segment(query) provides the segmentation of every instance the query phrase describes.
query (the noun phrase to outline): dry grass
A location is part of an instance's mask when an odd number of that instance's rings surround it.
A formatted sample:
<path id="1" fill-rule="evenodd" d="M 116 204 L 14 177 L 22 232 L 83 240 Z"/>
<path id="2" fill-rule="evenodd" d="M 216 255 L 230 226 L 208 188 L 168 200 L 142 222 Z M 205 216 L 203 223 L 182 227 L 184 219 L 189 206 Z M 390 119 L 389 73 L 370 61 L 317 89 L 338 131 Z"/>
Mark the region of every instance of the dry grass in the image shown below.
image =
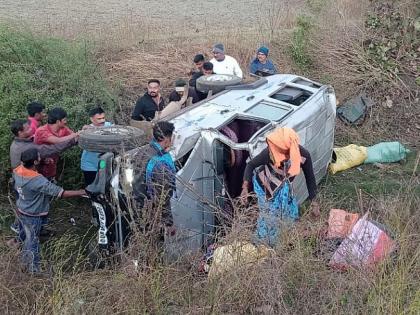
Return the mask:
<path id="1" fill-rule="evenodd" d="M 396 139 L 417 148 L 419 144 L 418 138 L 420 113 L 420 104 L 419 100 L 420 90 L 419 86 L 414 83 L 415 76 L 411 59 L 405 60 L 402 56 L 409 54 L 409 49 L 415 50 L 415 46 L 410 46 L 411 35 L 406 28 L 397 41 L 403 42 L 393 61 L 395 67 L 388 68 L 386 62 L 375 62 L 374 57 L 369 51 L 368 44 L 377 38 L 392 38 L 393 34 L 389 34 L 383 29 L 367 29 L 364 24 L 372 12 L 382 12 L 380 8 L 389 8 L 385 1 L 358 1 L 356 6 L 354 1 L 341 0 L 321 10 L 319 21 L 316 25 L 316 30 L 310 40 L 309 53 L 317 55 L 311 75 L 322 82 L 327 82 L 333 85 L 341 103 L 359 93 L 363 92 L 373 99 L 373 107 L 369 109 L 368 118 L 362 126 L 356 129 L 338 123 L 339 141 L 345 143 L 361 143 L 369 145 L 381 141 L 391 141 Z M 415 1 L 394 1 L 395 14 L 401 14 L 402 20 L 412 19 L 415 14 Z M 400 68 L 398 72 L 392 71 L 396 67 Z"/>
<path id="2" fill-rule="evenodd" d="M 2 261 L 1 284 L 2 310 L 11 313 L 17 312 L 39 314 L 51 313 L 70 314 L 112 313 L 197 314 L 320 314 L 328 313 L 341 314 L 364 314 L 368 313 L 389 314 L 414 314 L 418 309 L 415 303 L 420 274 L 419 221 L 415 211 L 419 198 L 413 194 L 414 190 L 401 187 L 397 197 L 377 196 L 375 200 L 370 200 L 366 194 L 358 200 L 363 207 L 360 211 L 372 210 L 374 217 L 392 230 L 399 244 L 398 257 L 393 260 L 388 260 L 372 271 L 354 269 L 344 273 L 333 271 L 326 266 L 331 250 L 330 244 L 316 235 L 315 231 L 322 227 L 326 216 L 325 211 L 322 219 L 314 222 L 305 215 L 301 222 L 283 233 L 282 240 L 271 255 L 260 263 L 239 267 L 211 281 L 197 273 L 198 255 L 192 255 L 172 264 L 144 264 L 145 260 L 139 260 L 140 267 L 135 270 L 131 258 L 139 259 L 139 255 L 125 257 L 122 264 L 104 270 L 65 273 L 57 272 L 51 280 L 37 280 L 22 274 L 15 266 L 16 257 L 12 255 Z M 221 243 L 229 243 L 234 240 L 251 238 L 252 230 L 245 216 L 238 216 L 232 231 Z M 418 186 L 418 180 L 413 176 L 406 187 Z M 312 230 L 312 236 L 302 236 L 301 229 Z M 323 210 L 328 209 L 331 201 L 322 199 Z"/>

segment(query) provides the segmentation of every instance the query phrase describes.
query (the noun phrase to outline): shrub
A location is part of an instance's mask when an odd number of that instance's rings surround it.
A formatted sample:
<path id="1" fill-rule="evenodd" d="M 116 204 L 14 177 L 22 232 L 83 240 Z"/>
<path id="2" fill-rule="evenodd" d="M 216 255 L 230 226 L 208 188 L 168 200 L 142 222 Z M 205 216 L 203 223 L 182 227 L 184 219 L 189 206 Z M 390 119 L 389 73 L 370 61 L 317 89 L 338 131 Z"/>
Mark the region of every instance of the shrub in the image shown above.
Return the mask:
<path id="1" fill-rule="evenodd" d="M 299 69 L 306 72 L 311 65 L 312 61 L 311 56 L 309 55 L 307 47 L 312 24 L 308 16 L 298 16 L 297 21 L 297 25 L 293 32 L 290 47 L 290 52 L 292 59 Z"/>
<path id="2" fill-rule="evenodd" d="M 31 101 L 39 101 L 51 108 L 57 106 L 63 107 L 68 113 L 69 125 L 73 130 L 77 130 L 88 122 L 87 109 L 99 104 L 109 110 L 114 102 L 112 93 L 102 76 L 101 67 L 95 62 L 91 47 L 87 42 L 69 42 L 59 39 L 36 36 L 27 30 L 16 30 L 0 25 L 0 109 L 2 116 L 0 123 L 0 154 L 1 176 L 0 181 L 4 182 L 6 172 L 9 168 L 9 147 L 12 137 L 9 127 L 11 120 L 26 117 L 26 105 Z M 64 154 L 67 178 L 72 183 L 78 182 L 80 177 L 78 168 L 80 151 L 74 149 Z"/>
<path id="3" fill-rule="evenodd" d="M 403 11 L 395 2 L 385 1 L 372 1 L 373 5 L 373 11 L 368 16 L 365 23 L 365 27 L 369 32 L 369 38 L 365 41 L 366 49 L 373 62 L 379 65 L 383 70 L 395 75 L 405 71 L 407 75 L 415 76 L 417 69 L 416 64 L 417 54 L 416 50 L 419 44 L 418 37 L 416 36 L 415 19 L 413 16 L 406 16 Z"/>

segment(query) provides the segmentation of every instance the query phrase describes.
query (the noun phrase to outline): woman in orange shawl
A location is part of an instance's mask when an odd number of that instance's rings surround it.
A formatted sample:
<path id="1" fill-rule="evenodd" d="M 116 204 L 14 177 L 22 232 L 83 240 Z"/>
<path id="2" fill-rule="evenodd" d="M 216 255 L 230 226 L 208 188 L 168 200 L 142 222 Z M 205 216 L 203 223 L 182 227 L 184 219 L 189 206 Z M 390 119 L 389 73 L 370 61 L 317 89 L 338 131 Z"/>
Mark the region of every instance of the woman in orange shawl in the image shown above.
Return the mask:
<path id="1" fill-rule="evenodd" d="M 319 206 L 315 199 L 317 192 L 316 182 L 310 153 L 299 144 L 299 137 L 293 129 L 286 127 L 276 129 L 268 135 L 266 140 L 268 147 L 253 159 L 248 162 L 245 169 L 241 196 L 246 197 L 249 191 L 249 185 L 252 180 L 253 170 L 262 165 L 268 165 L 275 170 L 284 169 L 291 182 L 300 172 L 301 167 L 304 173 L 309 196 L 311 203 L 312 213 L 317 216 L 319 215 Z M 285 161 L 287 166 L 285 169 Z"/>

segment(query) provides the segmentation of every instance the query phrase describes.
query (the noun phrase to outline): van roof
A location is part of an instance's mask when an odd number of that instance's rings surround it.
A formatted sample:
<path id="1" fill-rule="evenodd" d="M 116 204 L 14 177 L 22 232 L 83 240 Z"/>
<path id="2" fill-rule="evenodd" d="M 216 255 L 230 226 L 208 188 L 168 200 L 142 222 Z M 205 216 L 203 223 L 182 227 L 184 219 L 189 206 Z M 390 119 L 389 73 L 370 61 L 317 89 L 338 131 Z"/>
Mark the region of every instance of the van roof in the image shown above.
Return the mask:
<path id="1" fill-rule="evenodd" d="M 320 89 L 321 85 L 317 83 L 295 75 L 285 74 L 279 74 L 263 78 L 267 82 L 253 89 L 236 89 L 228 90 L 216 95 L 212 98 L 203 101 L 186 109 L 177 115 L 173 116 L 170 120 L 175 126 L 176 133 L 181 134 L 184 139 L 189 137 L 203 129 L 216 129 L 224 125 L 228 122 L 239 116 L 262 120 L 269 122 L 281 120 L 299 107 L 288 102 L 270 97 L 280 91 L 282 95 L 292 99 L 299 96 L 298 93 L 305 93 L 314 94 Z"/>

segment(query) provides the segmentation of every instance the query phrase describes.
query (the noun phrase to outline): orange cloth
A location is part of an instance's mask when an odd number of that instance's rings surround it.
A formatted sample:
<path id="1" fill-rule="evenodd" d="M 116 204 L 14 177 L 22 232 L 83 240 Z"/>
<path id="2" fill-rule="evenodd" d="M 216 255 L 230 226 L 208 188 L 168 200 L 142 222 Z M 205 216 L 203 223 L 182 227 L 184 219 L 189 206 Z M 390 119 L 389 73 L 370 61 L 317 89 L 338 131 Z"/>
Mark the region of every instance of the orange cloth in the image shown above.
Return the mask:
<path id="1" fill-rule="evenodd" d="M 297 176 L 300 172 L 301 156 L 299 146 L 299 137 L 293 129 L 286 127 L 276 129 L 271 133 L 267 137 L 267 141 L 270 152 L 274 160 L 274 166 L 279 168 L 282 162 L 286 160 L 290 159 L 291 165 L 287 173 L 291 176 Z"/>

